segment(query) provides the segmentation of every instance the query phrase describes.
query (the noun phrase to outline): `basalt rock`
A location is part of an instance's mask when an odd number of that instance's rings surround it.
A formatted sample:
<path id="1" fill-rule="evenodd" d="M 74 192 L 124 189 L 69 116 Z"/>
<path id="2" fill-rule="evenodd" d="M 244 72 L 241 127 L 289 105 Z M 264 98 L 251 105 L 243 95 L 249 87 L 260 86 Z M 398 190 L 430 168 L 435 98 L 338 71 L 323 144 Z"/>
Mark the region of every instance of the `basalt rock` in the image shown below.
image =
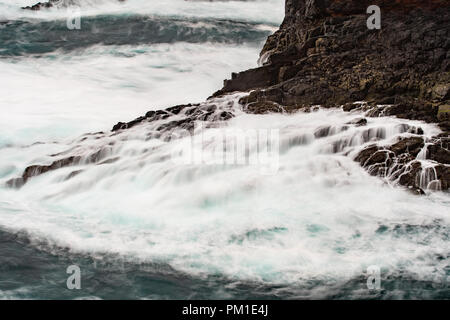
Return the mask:
<path id="1" fill-rule="evenodd" d="M 363 126 L 367 125 L 367 119 L 363 118 L 356 118 L 346 124 L 348 124 L 358 126 Z"/>
<path id="2" fill-rule="evenodd" d="M 230 112 L 224 110 L 220 112 L 217 112 L 218 108 L 215 104 L 208 104 L 204 105 L 196 104 L 188 104 L 186 105 L 180 105 L 161 110 L 153 111 L 149 111 L 146 115 L 126 123 L 120 122 L 115 125 L 112 129 L 112 132 L 131 128 L 144 122 L 152 122 L 163 119 L 166 119 L 172 116 L 182 114 L 182 119 L 170 121 L 163 124 L 156 129 L 157 131 L 164 132 L 176 128 L 182 128 L 191 132 L 194 128 L 195 121 L 223 121 L 228 120 L 235 116 Z"/>
<path id="3" fill-rule="evenodd" d="M 425 188 L 439 190 L 448 190 L 450 187 L 450 166 L 448 165 L 450 160 L 450 153 L 448 149 L 448 140 L 437 139 L 431 142 L 427 147 L 424 159 L 432 160 L 437 163 L 430 167 L 423 167 L 418 156 L 425 146 L 424 138 L 412 136 L 414 137 L 401 139 L 391 146 L 385 147 L 381 147 L 374 145 L 368 147 L 363 150 L 356 156 L 355 160 L 368 170 L 369 173 L 375 176 L 386 177 L 416 192 Z"/>
<path id="4" fill-rule="evenodd" d="M 25 169 L 20 177 L 12 179 L 6 182 L 7 187 L 20 188 L 32 178 L 36 177 L 51 171 L 63 168 L 72 167 L 89 164 L 102 165 L 106 165 L 118 161 L 119 157 L 111 157 L 111 151 L 112 145 L 101 145 L 93 147 L 87 147 L 82 145 L 83 141 L 99 139 L 120 134 L 122 130 L 127 130 L 141 125 L 152 124 L 152 128 L 147 128 L 144 130 L 146 139 L 157 138 L 168 142 L 172 137 L 172 133 L 176 132 L 176 137 L 182 136 L 181 129 L 191 132 L 195 129 L 196 122 L 204 122 L 206 127 L 220 125 L 221 121 L 228 120 L 234 116 L 231 111 L 233 102 L 226 103 L 222 103 L 220 107 L 212 101 L 201 104 L 191 104 L 174 106 L 163 110 L 149 111 L 146 115 L 133 120 L 129 122 L 120 122 L 115 125 L 110 133 L 100 132 L 86 135 L 80 139 L 74 147 L 61 153 L 49 155 L 50 159 L 47 164 L 34 164 L 29 166 Z M 67 175 L 65 180 L 69 180 L 84 171 L 81 169 L 76 169 Z"/>
<path id="5" fill-rule="evenodd" d="M 81 157 L 77 156 L 72 156 L 57 160 L 48 165 L 33 165 L 26 168 L 23 173 L 21 177 L 9 180 L 6 184 L 11 187 L 15 187 L 17 188 L 21 187 L 31 178 L 42 174 L 47 172 L 61 168 L 78 164 L 81 160 Z"/>
<path id="6" fill-rule="evenodd" d="M 27 6 L 22 8 L 23 9 L 37 11 L 46 8 L 50 8 L 54 6 L 54 3 L 58 1 L 59 0 L 51 0 L 47 2 L 38 2 L 38 3 L 31 6 Z"/>

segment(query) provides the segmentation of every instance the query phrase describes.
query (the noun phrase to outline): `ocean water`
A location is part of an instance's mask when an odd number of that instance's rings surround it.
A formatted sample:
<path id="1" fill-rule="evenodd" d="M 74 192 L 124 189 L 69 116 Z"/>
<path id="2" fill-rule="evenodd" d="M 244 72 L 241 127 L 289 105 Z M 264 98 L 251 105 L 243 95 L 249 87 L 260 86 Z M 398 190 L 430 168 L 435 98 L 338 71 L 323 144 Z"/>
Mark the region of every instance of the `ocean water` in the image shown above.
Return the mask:
<path id="1" fill-rule="evenodd" d="M 415 135 L 408 129 L 421 127 L 428 138 L 440 132 L 434 125 L 388 117 L 370 118 L 366 127 L 352 127 L 346 123 L 364 115 L 360 112 L 345 113 L 339 108 L 292 114 L 252 115 L 244 113 L 238 101 L 241 93 L 204 102 L 232 72 L 256 67 L 259 52 L 267 36 L 276 30 L 284 15 L 284 0 L 226 1 L 110 1 L 79 0 L 81 30 L 67 30 L 66 21 L 70 9 L 62 8 L 30 13 L 17 8 L 34 2 L 0 0 L 0 109 L 0 299 L 246 299 L 250 298 L 273 299 L 324 298 L 347 299 L 450 299 L 449 193 L 427 189 L 433 182 L 433 174 L 424 175 L 423 186 L 428 195 L 416 197 L 385 178 L 372 177 L 353 160 L 358 151 L 372 143 L 387 144 L 400 137 Z M 274 170 L 261 171 L 261 165 L 223 164 L 219 161 L 187 162 L 181 150 L 192 143 L 189 137 L 161 140 L 150 135 L 158 126 L 183 115 L 180 115 L 113 134 L 109 131 L 116 122 L 132 120 L 150 110 L 194 102 L 217 106 L 216 114 L 225 111 L 235 116 L 219 129 L 228 130 L 235 139 L 244 131 L 276 133 L 277 150 Z M 32 178 L 20 189 L 9 188 L 5 182 L 20 175 L 28 165 L 51 163 L 55 155 L 78 154 L 83 162 Z M 209 160 L 235 156 L 230 148 L 223 151 L 223 138 L 214 127 L 196 130 L 193 147 Z M 68 290 L 66 268 L 72 264 L 81 268 L 81 290 Z M 367 289 L 368 270 L 375 266 L 380 272 L 380 289 Z M 102 163 L 90 161 L 92 154 L 100 152 Z M 258 154 L 258 149 L 247 148 L 247 155 Z M 434 163 L 420 159 L 431 168 Z M 326 127 L 326 135 L 316 135 Z"/>

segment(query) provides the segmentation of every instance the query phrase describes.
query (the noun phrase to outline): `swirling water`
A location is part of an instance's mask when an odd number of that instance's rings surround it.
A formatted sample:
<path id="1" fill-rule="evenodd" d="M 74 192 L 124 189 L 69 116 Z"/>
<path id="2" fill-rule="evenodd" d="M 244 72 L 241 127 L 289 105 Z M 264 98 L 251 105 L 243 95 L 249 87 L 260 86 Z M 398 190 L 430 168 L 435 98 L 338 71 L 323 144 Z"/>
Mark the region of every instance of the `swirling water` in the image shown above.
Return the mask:
<path id="1" fill-rule="evenodd" d="M 82 30 L 65 29 L 66 8 L 34 13 L 20 11 L 17 7 L 32 1 L 0 1 L 2 12 L 0 30 L 1 97 L 0 144 L 0 298 L 141 298 L 145 299 L 274 298 L 449 298 L 449 193 L 429 192 L 425 197 L 417 197 L 383 179 L 372 177 L 353 160 L 357 152 L 371 143 L 387 144 L 400 136 L 412 136 L 405 125 L 422 128 L 427 138 L 440 131 L 433 125 L 391 118 L 369 119 L 367 126 L 353 127 L 346 124 L 362 113 L 344 113 L 339 109 L 319 110 L 311 113 L 264 115 L 246 115 L 238 101 L 240 94 L 207 102 L 234 114 L 234 118 L 222 126 L 236 130 L 279 130 L 279 153 L 276 172 L 263 175 L 257 166 L 177 162 L 178 151 L 187 139 L 149 139 L 149 134 L 159 123 L 142 125 L 114 134 L 108 131 L 116 121 L 132 119 L 150 110 L 177 104 L 204 101 L 231 72 L 254 67 L 263 42 L 282 20 L 284 1 L 129 1 L 125 2 L 81 0 Z M 35 177 L 20 189 L 7 188 L 4 182 L 20 175 L 27 165 L 51 163 L 53 156 L 67 152 L 88 158 L 91 153 L 102 150 L 102 164 L 87 161 Z M 202 132 L 206 138 L 198 146 L 204 154 L 212 156 L 222 142 L 209 127 Z M 81 266 L 82 290 L 68 290 L 66 268 L 73 264 Z M 379 266 L 381 273 L 381 290 L 369 290 L 366 283 L 368 266 Z M 315 134 L 331 124 L 326 136 Z"/>

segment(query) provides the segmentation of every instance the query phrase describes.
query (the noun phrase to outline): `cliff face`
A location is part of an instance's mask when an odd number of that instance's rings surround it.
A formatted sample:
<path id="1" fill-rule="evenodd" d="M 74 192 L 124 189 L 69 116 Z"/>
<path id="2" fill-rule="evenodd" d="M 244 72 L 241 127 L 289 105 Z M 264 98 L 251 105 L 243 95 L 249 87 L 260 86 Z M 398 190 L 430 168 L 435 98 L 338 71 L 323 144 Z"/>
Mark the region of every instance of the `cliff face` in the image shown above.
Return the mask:
<path id="1" fill-rule="evenodd" d="M 49 0 L 45 2 L 39 2 L 33 5 L 29 6 L 22 7 L 22 9 L 29 10 L 37 11 L 42 9 L 46 9 L 54 7 L 63 6 L 68 6 L 77 5 L 77 2 L 73 0 Z M 126 1 L 124 0 L 116 0 L 120 2 Z"/>
<path id="2" fill-rule="evenodd" d="M 363 107 L 369 116 L 392 115 L 402 118 L 438 123 L 444 133 L 432 140 L 426 157 L 441 163 L 436 168 L 443 190 L 450 187 L 449 117 L 450 103 L 450 0 L 398 0 L 394 1 L 358 0 L 286 0 L 286 17 L 279 30 L 268 39 L 261 53 L 262 67 L 231 75 L 233 79 L 225 81 L 224 88 L 214 95 L 220 95 L 234 91 L 252 91 L 241 101 L 250 113 L 283 112 L 292 112 L 315 105 L 334 107 L 344 105 L 344 110 L 349 111 L 361 106 L 352 103 L 356 101 L 367 101 Z M 374 146 L 356 159 L 374 175 L 385 175 L 387 171 L 396 169 L 402 177 L 399 183 L 417 189 L 421 164 L 413 162 L 425 142 L 422 138 L 414 138 L 383 150 Z M 381 30 L 368 30 L 366 9 L 373 3 L 381 7 Z M 394 162 L 398 168 L 392 168 Z"/>
<path id="3" fill-rule="evenodd" d="M 408 102 L 415 106 L 405 117 L 433 122 L 438 122 L 438 109 L 445 110 L 445 106 L 449 104 L 450 84 L 450 1 L 437 0 L 423 1 L 378 1 L 286 0 L 286 17 L 279 31 L 269 38 L 261 54 L 262 61 L 266 62 L 263 67 L 233 75 L 233 79 L 226 81 L 223 89 L 216 94 L 234 91 L 243 91 L 263 88 L 264 92 L 258 89 L 243 102 L 250 103 L 273 102 L 285 106 L 290 110 L 317 104 L 332 106 L 364 100 L 376 104 L 394 104 Z M 371 4 L 380 5 L 382 12 L 382 30 L 368 30 L 366 9 Z M 449 130 L 449 123 L 441 123 L 445 130 Z"/>

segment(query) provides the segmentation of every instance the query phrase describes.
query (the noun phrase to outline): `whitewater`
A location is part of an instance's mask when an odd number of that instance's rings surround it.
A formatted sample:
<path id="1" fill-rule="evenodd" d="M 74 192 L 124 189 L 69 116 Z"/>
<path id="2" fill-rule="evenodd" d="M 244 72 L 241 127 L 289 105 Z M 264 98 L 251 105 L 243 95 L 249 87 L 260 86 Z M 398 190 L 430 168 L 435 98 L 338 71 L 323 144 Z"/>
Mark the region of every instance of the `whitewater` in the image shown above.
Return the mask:
<path id="1" fill-rule="evenodd" d="M 369 144 L 389 145 L 399 137 L 415 136 L 413 128 L 422 128 L 424 137 L 433 137 L 441 131 L 435 125 L 391 117 L 369 118 L 364 128 L 347 124 L 365 115 L 362 109 L 347 113 L 338 108 L 288 114 L 249 115 L 239 101 L 242 93 L 206 100 L 234 72 L 255 67 L 266 37 L 276 30 L 284 15 L 284 0 L 232 1 L 108 1 L 80 0 L 82 29 L 66 30 L 67 8 L 36 12 L 19 10 L 35 1 L 0 1 L 0 224 L 0 298 L 120 299 L 295 298 L 449 298 L 450 269 L 450 198 L 448 193 L 432 190 L 433 174 L 422 180 L 425 196 L 416 196 L 387 179 L 370 176 L 353 158 Z M 157 127 L 182 118 L 183 114 L 112 133 L 111 128 L 119 121 L 129 121 L 150 111 L 187 103 L 200 103 L 202 107 L 215 106 L 215 116 L 227 111 L 233 118 L 193 132 L 203 136 L 192 146 L 208 158 L 228 156 L 216 151 L 223 148 L 223 140 L 214 130 L 278 130 L 277 170 L 263 173 L 258 165 L 186 162 L 181 152 L 192 141 L 174 128 L 171 138 L 151 136 Z M 83 159 L 77 164 L 34 177 L 20 188 L 10 188 L 6 182 L 21 175 L 26 166 L 50 163 L 69 154 Z M 75 264 L 82 269 L 82 291 L 71 291 L 66 288 L 66 267 Z M 382 290 L 368 290 L 366 282 L 369 266 L 380 267 Z M 248 147 L 247 154 L 257 154 L 257 150 Z M 101 155 L 94 162 L 91 154 Z"/>

